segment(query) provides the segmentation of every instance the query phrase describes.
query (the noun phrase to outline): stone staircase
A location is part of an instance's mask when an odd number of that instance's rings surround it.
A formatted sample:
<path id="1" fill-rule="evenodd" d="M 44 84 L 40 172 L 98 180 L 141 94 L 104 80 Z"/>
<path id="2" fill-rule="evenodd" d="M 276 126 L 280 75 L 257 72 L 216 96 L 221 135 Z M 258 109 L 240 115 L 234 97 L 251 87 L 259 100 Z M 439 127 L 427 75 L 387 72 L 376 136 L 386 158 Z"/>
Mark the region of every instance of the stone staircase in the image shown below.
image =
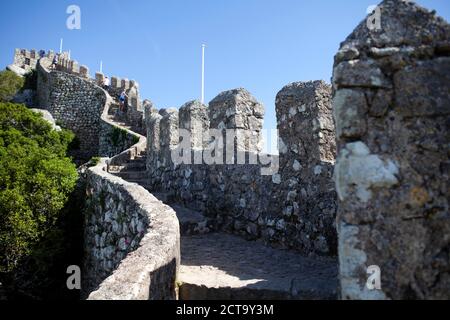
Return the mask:
<path id="1" fill-rule="evenodd" d="M 137 155 L 132 159 L 118 166 L 110 166 L 109 172 L 129 182 L 138 184 L 149 190 L 156 197 L 174 209 L 180 222 L 181 240 L 181 263 L 178 284 L 179 300 L 231 299 L 242 300 L 256 299 L 337 299 L 337 261 L 333 258 L 309 258 L 292 251 L 270 248 L 259 242 L 250 242 L 236 236 L 215 232 L 217 229 L 212 220 L 206 217 L 200 212 L 189 209 L 182 205 L 172 202 L 167 194 L 154 192 L 151 188 L 149 179 L 146 173 L 146 152 Z M 120 126 L 131 129 L 126 122 L 126 117 L 117 112 L 118 104 L 110 109 L 110 119 Z"/>
<path id="2" fill-rule="evenodd" d="M 141 153 L 119 166 L 109 166 L 109 172 L 129 182 L 138 184 L 149 190 L 150 188 L 149 181 L 146 174 L 146 153 Z"/>
<path id="3" fill-rule="evenodd" d="M 109 120 L 110 120 L 114 122 L 118 125 L 122 127 L 135 132 L 139 132 L 140 130 L 129 123 L 126 113 L 120 111 L 119 108 L 119 102 L 117 98 L 118 97 L 114 97 L 110 96 L 112 100 L 108 113 Z"/>

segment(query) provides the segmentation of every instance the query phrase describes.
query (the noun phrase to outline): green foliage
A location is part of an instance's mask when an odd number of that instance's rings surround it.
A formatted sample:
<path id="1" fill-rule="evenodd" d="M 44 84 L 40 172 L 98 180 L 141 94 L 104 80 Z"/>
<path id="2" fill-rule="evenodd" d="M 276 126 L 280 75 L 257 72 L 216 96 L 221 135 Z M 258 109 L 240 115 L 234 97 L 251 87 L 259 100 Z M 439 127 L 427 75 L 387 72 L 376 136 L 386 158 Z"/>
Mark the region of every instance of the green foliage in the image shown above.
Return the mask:
<path id="1" fill-rule="evenodd" d="M 23 87 L 25 82 L 25 78 L 20 77 L 13 72 L 8 70 L 0 71 L 0 102 L 7 102 L 11 100 Z"/>
<path id="2" fill-rule="evenodd" d="M 78 177 L 75 165 L 66 156 L 68 146 L 74 137 L 73 133 L 65 130 L 58 132 L 52 129 L 51 125 L 44 120 L 42 116 L 27 109 L 21 105 L 6 103 L 0 103 L 0 272 L 8 272 L 13 271 L 23 258 L 43 250 L 44 247 L 37 247 L 38 243 L 44 239 L 52 239 L 58 236 L 58 232 L 55 228 L 61 209 L 64 208 L 70 194 L 74 189 Z"/>
<path id="3" fill-rule="evenodd" d="M 80 150 L 81 143 L 78 137 L 76 135 L 70 143 L 68 147 L 68 151 L 70 152 L 71 151 Z M 61 125 L 55 124 L 57 125 L 61 127 L 63 126 Z"/>
<path id="4" fill-rule="evenodd" d="M 92 157 L 89 163 L 90 166 L 95 166 L 99 164 L 101 159 L 100 157 Z"/>
<path id="5" fill-rule="evenodd" d="M 110 134 L 112 145 L 116 147 L 118 146 L 125 141 L 126 141 L 128 133 L 127 132 L 127 131 L 117 127 L 113 127 L 112 131 Z"/>
<path id="6" fill-rule="evenodd" d="M 139 141 L 139 137 L 133 135 L 132 138 L 132 143 L 133 145 L 138 143 Z"/>

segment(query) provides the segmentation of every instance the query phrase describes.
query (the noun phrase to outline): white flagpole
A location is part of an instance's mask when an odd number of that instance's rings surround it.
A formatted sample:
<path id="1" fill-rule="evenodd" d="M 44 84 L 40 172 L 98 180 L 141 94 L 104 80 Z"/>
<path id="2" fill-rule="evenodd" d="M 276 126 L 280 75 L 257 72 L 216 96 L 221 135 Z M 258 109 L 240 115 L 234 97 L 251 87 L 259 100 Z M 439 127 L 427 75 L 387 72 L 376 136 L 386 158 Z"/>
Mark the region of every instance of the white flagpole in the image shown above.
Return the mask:
<path id="1" fill-rule="evenodd" d="M 205 49 L 206 45 L 204 43 L 202 46 L 202 76 L 201 93 L 201 103 L 204 103 L 205 87 L 204 89 L 205 83 Z"/>
<path id="2" fill-rule="evenodd" d="M 100 64 L 100 73 L 103 73 L 103 62 L 101 59 Z"/>
<path id="3" fill-rule="evenodd" d="M 61 54 L 63 49 L 63 38 L 61 38 L 60 41 L 60 49 L 59 53 Z"/>

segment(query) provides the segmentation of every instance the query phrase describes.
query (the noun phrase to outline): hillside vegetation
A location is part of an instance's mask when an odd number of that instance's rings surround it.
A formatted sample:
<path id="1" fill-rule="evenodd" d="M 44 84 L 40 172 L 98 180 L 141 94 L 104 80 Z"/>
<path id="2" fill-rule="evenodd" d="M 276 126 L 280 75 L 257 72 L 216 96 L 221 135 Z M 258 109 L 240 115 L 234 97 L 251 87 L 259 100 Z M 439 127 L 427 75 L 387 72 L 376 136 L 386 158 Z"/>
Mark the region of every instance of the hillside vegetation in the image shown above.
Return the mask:
<path id="1" fill-rule="evenodd" d="M 38 114 L 31 111 L 22 105 L 0 102 L 0 275 L 15 274 L 18 268 L 23 262 L 32 260 L 36 273 L 48 268 L 54 255 L 60 253 L 63 249 L 64 231 L 57 225 L 60 215 L 76 185 L 78 177 L 76 168 L 71 159 L 66 156 L 68 146 L 75 136 L 70 131 L 64 130 L 59 132 L 52 129 L 51 125 Z"/>

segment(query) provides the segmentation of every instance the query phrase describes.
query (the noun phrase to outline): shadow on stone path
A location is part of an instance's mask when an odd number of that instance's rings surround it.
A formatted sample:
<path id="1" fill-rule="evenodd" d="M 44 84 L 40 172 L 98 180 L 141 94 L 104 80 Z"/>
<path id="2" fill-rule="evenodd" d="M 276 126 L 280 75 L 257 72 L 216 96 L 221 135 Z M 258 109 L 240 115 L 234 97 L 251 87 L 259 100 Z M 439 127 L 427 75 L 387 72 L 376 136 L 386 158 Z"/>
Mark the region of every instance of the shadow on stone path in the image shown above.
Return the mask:
<path id="1" fill-rule="evenodd" d="M 337 299 L 337 261 L 332 258 L 308 258 L 294 252 L 270 248 L 258 242 L 250 242 L 236 236 L 219 233 L 211 233 L 203 235 L 183 236 L 181 240 L 181 264 L 179 280 L 180 284 L 180 299 L 190 300 L 205 299 Z"/>

